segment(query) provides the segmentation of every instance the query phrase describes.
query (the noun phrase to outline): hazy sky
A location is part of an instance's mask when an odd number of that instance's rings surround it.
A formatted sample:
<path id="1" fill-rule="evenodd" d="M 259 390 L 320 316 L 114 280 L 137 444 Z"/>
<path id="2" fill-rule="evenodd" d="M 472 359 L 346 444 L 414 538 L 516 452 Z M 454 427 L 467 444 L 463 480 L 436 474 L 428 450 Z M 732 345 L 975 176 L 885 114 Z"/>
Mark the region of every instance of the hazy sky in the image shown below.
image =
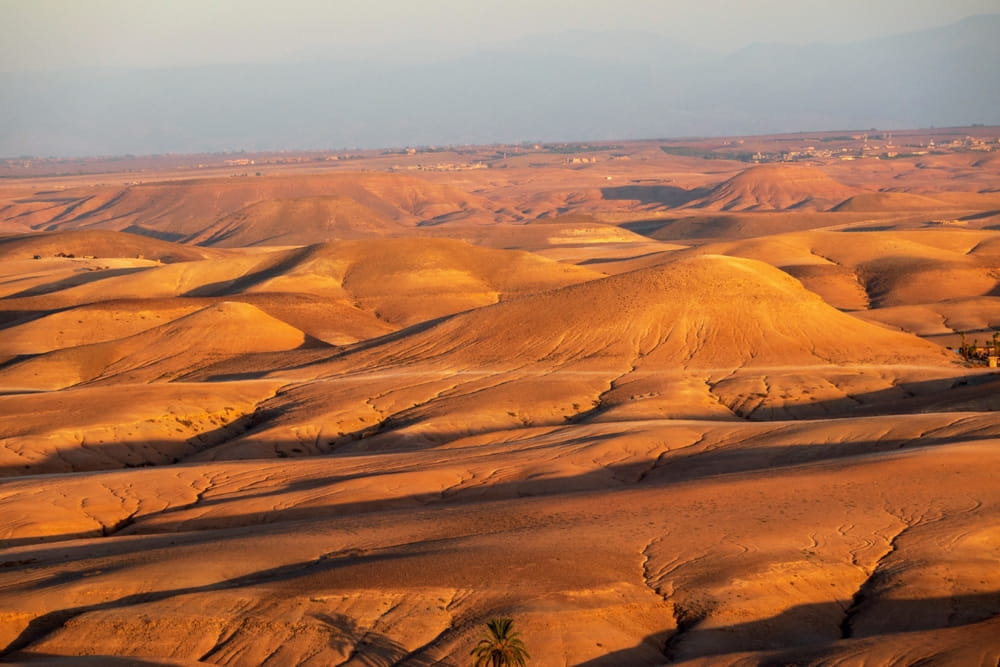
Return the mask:
<path id="1" fill-rule="evenodd" d="M 973 14 L 1000 13 L 1000 0 L 615 0 L 255 0 L 0 0 L 0 69 L 5 71 L 96 66 L 141 67 L 298 59 L 313 56 L 354 54 L 364 58 L 406 59 L 410 50 L 447 54 L 442 45 L 463 46 L 505 41 L 528 35 L 575 30 L 641 30 L 727 50 L 755 42 L 849 41 L 943 25 Z"/>

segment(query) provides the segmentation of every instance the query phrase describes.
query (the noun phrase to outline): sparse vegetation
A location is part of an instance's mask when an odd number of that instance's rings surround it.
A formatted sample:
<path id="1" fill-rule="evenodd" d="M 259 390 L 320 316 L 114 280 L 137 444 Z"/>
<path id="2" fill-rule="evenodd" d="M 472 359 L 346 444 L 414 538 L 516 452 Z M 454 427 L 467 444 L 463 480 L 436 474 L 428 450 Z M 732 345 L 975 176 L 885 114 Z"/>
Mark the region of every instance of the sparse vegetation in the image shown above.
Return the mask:
<path id="1" fill-rule="evenodd" d="M 1000 331 L 994 331 L 990 340 L 987 340 L 984 344 L 980 345 L 978 339 L 974 339 L 969 343 L 965 333 L 961 333 L 961 342 L 957 352 L 966 362 L 981 365 L 986 365 L 990 362 L 990 358 L 995 358 L 1000 357 Z"/>
<path id="2" fill-rule="evenodd" d="M 602 145 L 580 144 L 545 144 L 542 148 L 542 152 L 556 154 L 569 154 L 591 152 L 602 152 L 622 150 L 624 146 L 618 145 Z"/>
<path id="3" fill-rule="evenodd" d="M 474 667 L 524 667 L 530 657 L 523 642 L 519 637 L 519 632 L 512 630 L 513 620 L 509 618 L 495 618 L 487 622 L 487 632 L 477 645 L 471 652 Z"/>
<path id="4" fill-rule="evenodd" d="M 661 144 L 660 148 L 665 154 L 685 157 L 689 157 L 712 160 L 720 159 L 733 160 L 750 163 L 754 161 L 754 153 L 750 152 L 722 153 L 713 151 L 694 148 L 687 146 L 662 146 Z"/>

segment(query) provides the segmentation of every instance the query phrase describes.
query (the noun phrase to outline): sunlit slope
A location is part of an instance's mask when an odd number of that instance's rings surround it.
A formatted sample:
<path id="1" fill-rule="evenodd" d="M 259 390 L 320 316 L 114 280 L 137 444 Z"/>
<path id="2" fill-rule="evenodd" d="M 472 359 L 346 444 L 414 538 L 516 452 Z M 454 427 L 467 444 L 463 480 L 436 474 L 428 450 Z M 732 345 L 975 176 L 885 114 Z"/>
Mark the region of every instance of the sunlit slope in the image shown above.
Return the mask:
<path id="1" fill-rule="evenodd" d="M 964 414 L 786 424 L 684 423 L 581 424 L 460 440 L 447 449 L 284 460 L 218 463 L 10 480 L 0 501 L 4 514 L 18 518 L 5 526 L 6 558 L 24 564 L 0 570 L 3 644 L 23 655 L 79 655 L 92 646 L 116 655 L 257 664 L 270 653 L 297 664 L 316 658 L 341 663 L 350 656 L 461 664 L 496 610 L 514 616 L 535 662 L 654 665 L 687 659 L 726 665 L 730 655 L 748 660 L 776 656 L 802 663 L 834 653 L 870 655 L 884 661 L 997 655 L 991 633 L 999 592 L 992 574 L 998 537 L 992 528 L 1000 512 L 991 473 L 998 463 L 996 421 Z M 941 478 L 962 481 L 942 496 Z"/>
<path id="2" fill-rule="evenodd" d="M 267 253 L 252 253 L 217 259 L 144 267 L 102 279 L 100 271 L 84 272 L 89 282 L 68 279 L 64 290 L 59 283 L 26 296 L 14 296 L 0 302 L 13 313 L 58 311 L 9 328 L 0 351 L 10 355 L 60 351 L 1 370 L 1 385 L 10 388 L 58 388 L 124 373 L 130 382 L 173 378 L 228 356 L 298 348 L 307 336 L 295 323 L 319 334 L 313 338 L 341 343 L 383 334 L 399 326 L 413 324 L 533 292 L 596 278 L 601 274 L 520 252 L 483 249 L 447 239 L 403 239 L 361 242 L 342 242 Z M 147 347 L 176 361 L 188 360 L 173 370 L 138 352 Z M 331 315 L 344 321 L 340 333 Z"/>
<path id="3" fill-rule="evenodd" d="M 0 237 L 0 259 L 6 261 L 32 258 L 35 254 L 45 258 L 59 254 L 74 255 L 79 258 L 87 256 L 95 258 L 133 258 L 153 260 L 169 263 L 224 257 L 224 251 L 187 246 L 138 235 L 105 230 L 83 230 L 77 231 L 29 233 Z"/>
<path id="4" fill-rule="evenodd" d="M 274 175 L 154 182 L 120 186 L 99 186 L 77 188 L 56 194 L 42 192 L 19 200 L 3 210 L 0 222 L 26 224 L 37 230 L 98 229 L 128 231 L 169 240 L 184 240 L 205 243 L 225 243 L 227 239 L 248 245 L 275 242 L 299 225 L 315 234 L 303 242 L 314 243 L 332 238 L 341 233 L 379 236 L 413 226 L 421 222 L 460 219 L 491 221 L 495 218 L 487 201 L 454 187 L 399 174 L 366 172 L 313 175 Z M 233 225 L 242 221 L 251 222 L 233 238 Z M 357 228 L 353 226 L 352 217 L 358 216 Z"/>
<path id="5" fill-rule="evenodd" d="M 166 323 L 205 307 L 208 303 L 193 299 L 181 301 L 170 299 L 137 299 L 133 300 L 111 300 L 60 310 L 6 327 L 0 342 L 0 356 L 35 355 L 60 349 L 110 341 L 130 336 Z"/>
<path id="6" fill-rule="evenodd" d="M 242 247 L 260 245 L 302 245 L 335 238 L 341 239 L 381 237 L 393 233 L 399 233 L 405 228 L 387 216 L 380 214 L 349 197 L 326 196 L 287 200 L 270 200 L 252 204 L 241 210 L 225 216 L 204 230 L 186 239 L 186 243 L 204 246 Z"/>
<path id="7" fill-rule="evenodd" d="M 227 251 L 192 247 L 119 232 L 89 230 L 81 231 L 33 233 L 11 235 L 0 238 L 0 297 L 9 298 L 32 297 L 51 294 L 111 277 L 129 275 L 163 264 L 196 262 L 202 260 L 220 260 L 231 255 Z"/>
<path id="8" fill-rule="evenodd" d="M 125 383 L 169 381 L 225 358 L 256 352 L 270 352 L 294 349 L 305 344 L 308 339 L 303 332 L 268 315 L 254 306 L 237 302 L 222 302 L 135 335 L 112 341 L 58 350 L 14 364 L 0 370 L 0 386 L 8 390 L 46 390 L 59 389 L 95 380 Z"/>
<path id="9" fill-rule="evenodd" d="M 952 299 L 927 304 L 887 307 L 856 313 L 858 317 L 923 336 L 951 336 L 947 345 L 956 346 L 960 340 L 955 340 L 954 333 L 965 334 L 969 343 L 975 342 L 984 343 L 991 339 L 993 331 L 1000 330 L 1000 300 L 995 295 Z"/>
<path id="10" fill-rule="evenodd" d="M 946 358 L 939 348 L 916 339 L 869 327 L 825 304 L 822 299 L 804 289 L 798 281 L 762 262 L 718 255 L 704 255 L 533 296 L 466 314 L 382 347 L 397 363 L 450 353 L 467 363 L 484 365 L 529 359 L 552 359 L 563 365 L 580 359 L 621 357 L 694 369 L 732 368 L 797 363 L 886 363 L 890 361 L 940 363 Z M 381 353 L 381 348 L 358 355 L 360 359 Z"/>
<path id="11" fill-rule="evenodd" d="M 394 323 L 406 325 L 532 293 L 598 278 L 602 275 L 587 268 L 563 264 L 526 252 L 480 248 L 460 241 L 412 238 L 408 239 L 388 239 L 376 242 L 346 242 L 325 246 L 312 260 L 255 290 L 309 291 L 299 285 L 318 275 L 337 275 L 343 287 L 363 308 L 379 312 L 379 317 Z"/>
<path id="12" fill-rule="evenodd" d="M 9 336 L 0 343 L 0 354 L 38 353 L 74 344 L 106 341 L 161 324 L 168 313 L 179 316 L 214 301 L 229 299 L 250 303 L 319 339 L 340 345 L 383 334 L 397 328 L 532 292 L 593 279 L 602 274 L 521 252 L 485 249 L 446 239 L 386 239 L 369 241 L 338 242 L 271 252 L 234 252 L 228 257 L 163 265 L 148 262 L 119 269 L 104 268 L 105 260 L 79 260 L 101 264 L 96 268 L 68 259 L 54 259 L 44 266 L 32 260 L 25 260 L 34 270 L 29 287 L 23 274 L 12 274 L 11 278 L 21 289 L 0 301 L 6 319 L 17 322 L 29 314 L 28 320 L 8 330 Z"/>
<path id="13" fill-rule="evenodd" d="M 918 231 L 810 231 L 739 241 L 710 244 L 694 251 L 726 254 L 757 259 L 779 267 L 798 278 L 809 288 L 837 307 L 850 310 L 942 303 L 994 295 L 1000 280 L 1000 233 L 990 230 L 929 229 Z"/>
<path id="14" fill-rule="evenodd" d="M 953 357 L 942 348 L 907 334 L 890 331 L 837 311 L 780 270 L 756 261 L 718 256 L 703 256 L 556 290 L 457 315 L 433 326 L 410 330 L 288 374 L 303 380 L 271 402 L 273 420 L 245 442 L 232 444 L 227 455 L 271 448 L 270 441 L 289 437 L 289 427 L 312 449 L 348 445 L 360 436 L 359 447 L 402 442 L 393 433 L 439 442 L 459 434 L 520 426 L 563 424 L 572 421 L 665 418 L 733 419 L 739 417 L 817 416 L 857 407 L 860 402 L 904 397 L 897 382 L 947 376 L 954 371 Z"/>
<path id="15" fill-rule="evenodd" d="M 853 195 L 858 191 L 835 180 L 818 168 L 799 165 L 765 164 L 751 167 L 711 189 L 703 198 L 691 202 L 686 206 L 719 210 L 752 211 L 782 210 L 796 208 L 828 210 Z"/>
<path id="16" fill-rule="evenodd" d="M 30 355 L 95 343 L 107 342 L 130 336 L 169 322 L 203 308 L 226 301 L 236 301 L 254 306 L 272 317 L 284 321 L 315 339 L 335 345 L 344 345 L 390 333 L 398 328 L 347 302 L 314 295 L 294 293 L 266 293 L 177 299 L 116 299 L 91 303 L 54 312 L 7 327 L 0 341 L 0 356 Z"/>

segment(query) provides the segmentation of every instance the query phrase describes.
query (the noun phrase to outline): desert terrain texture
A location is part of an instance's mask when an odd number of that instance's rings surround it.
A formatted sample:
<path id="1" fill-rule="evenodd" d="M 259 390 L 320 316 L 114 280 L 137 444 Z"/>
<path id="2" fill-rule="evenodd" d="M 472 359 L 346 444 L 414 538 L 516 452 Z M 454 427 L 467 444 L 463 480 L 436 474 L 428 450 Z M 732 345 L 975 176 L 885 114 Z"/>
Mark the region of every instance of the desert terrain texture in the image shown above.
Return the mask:
<path id="1" fill-rule="evenodd" d="M 1000 369 L 989 366 L 1000 321 L 1000 127 L 889 131 L 866 130 L 721 139 L 411 148 L 381 151 L 4 160 L 0 168 L 0 663 L 32 665 L 466 665 L 490 618 L 511 617 L 535 665 L 998 665 L 1000 653 Z"/>

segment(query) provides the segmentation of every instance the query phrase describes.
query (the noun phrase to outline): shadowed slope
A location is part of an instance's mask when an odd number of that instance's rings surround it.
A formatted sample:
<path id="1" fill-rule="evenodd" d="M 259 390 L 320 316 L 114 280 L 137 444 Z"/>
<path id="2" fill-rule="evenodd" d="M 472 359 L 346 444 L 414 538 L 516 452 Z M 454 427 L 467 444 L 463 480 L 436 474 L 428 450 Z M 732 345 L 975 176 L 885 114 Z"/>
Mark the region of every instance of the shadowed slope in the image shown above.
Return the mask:
<path id="1" fill-rule="evenodd" d="M 874 212 L 901 211 L 916 209 L 945 209 L 953 207 L 952 204 L 926 196 L 916 194 L 900 192 L 880 192 L 876 193 L 863 193 L 851 197 L 835 207 L 834 211 Z"/>
<path id="2" fill-rule="evenodd" d="M 121 386 L 113 385 L 66 389 L 62 391 L 0 395 L 0 477 L 163 465 L 168 465 L 203 448 L 212 446 L 242 431 L 242 424 L 254 410 L 257 403 L 273 395 L 281 383 L 272 380 L 222 383 L 163 383 Z M 38 509 L 6 522 L 0 535 L 4 539 L 17 535 L 23 526 L 38 521 L 51 527 L 41 534 L 58 534 L 66 525 L 66 514 Z M 104 506 L 113 511 L 121 511 L 119 506 Z"/>
<path id="3" fill-rule="evenodd" d="M 314 243 L 335 238 L 367 238 L 402 232 L 405 227 L 348 197 L 327 196 L 287 200 L 271 200 L 252 204 L 237 212 L 227 215 L 202 231 L 186 239 L 185 242 L 203 246 L 242 247 L 260 245 L 296 245 Z"/>

